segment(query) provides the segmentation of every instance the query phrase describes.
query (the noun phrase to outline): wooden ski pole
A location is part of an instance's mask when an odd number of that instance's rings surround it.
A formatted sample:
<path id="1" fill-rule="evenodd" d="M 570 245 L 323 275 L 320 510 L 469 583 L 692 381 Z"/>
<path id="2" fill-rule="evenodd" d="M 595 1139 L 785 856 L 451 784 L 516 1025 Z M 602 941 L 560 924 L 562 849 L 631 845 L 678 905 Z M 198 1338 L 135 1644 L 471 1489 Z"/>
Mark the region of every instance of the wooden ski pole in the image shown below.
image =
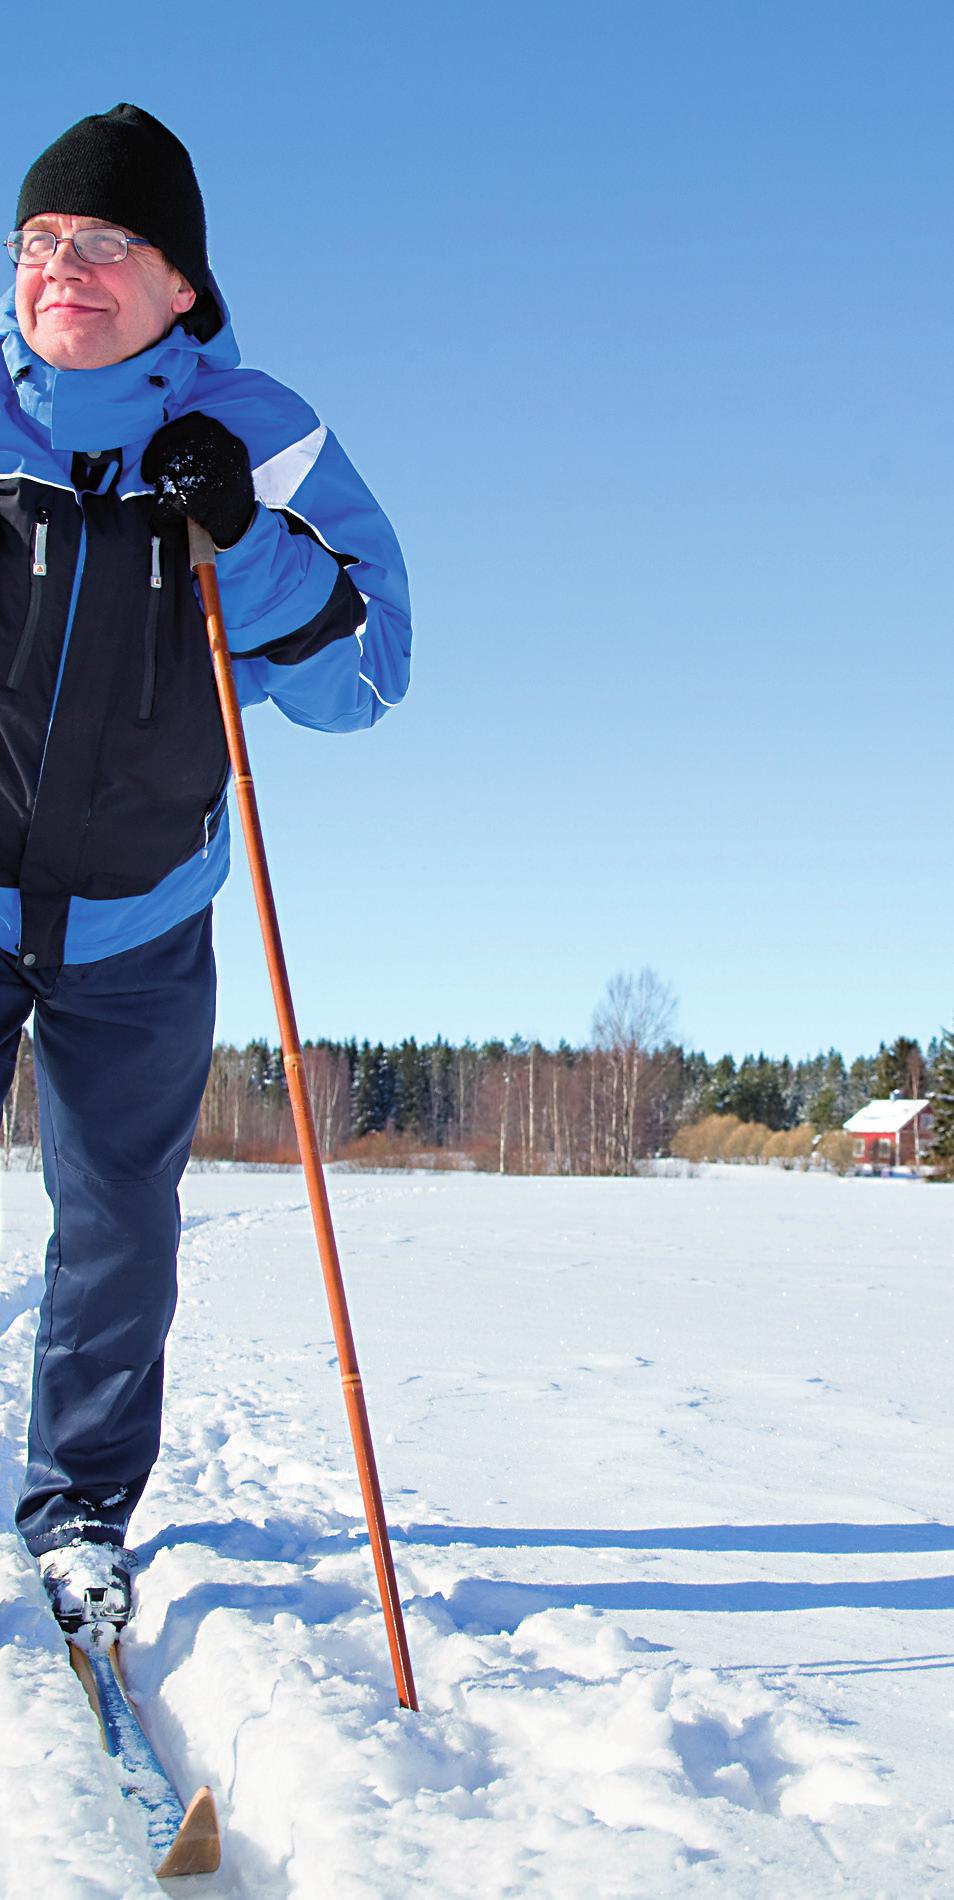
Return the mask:
<path id="1" fill-rule="evenodd" d="M 279 1025 L 281 1045 L 296 1133 L 311 1206 L 317 1244 L 332 1321 L 346 1409 L 354 1449 L 400 1705 L 417 1712 L 418 1706 L 359 1367 L 357 1360 L 302 1055 L 223 618 L 216 571 L 214 545 L 207 532 L 188 519 L 189 559 L 198 580 L 256 903 Z"/>

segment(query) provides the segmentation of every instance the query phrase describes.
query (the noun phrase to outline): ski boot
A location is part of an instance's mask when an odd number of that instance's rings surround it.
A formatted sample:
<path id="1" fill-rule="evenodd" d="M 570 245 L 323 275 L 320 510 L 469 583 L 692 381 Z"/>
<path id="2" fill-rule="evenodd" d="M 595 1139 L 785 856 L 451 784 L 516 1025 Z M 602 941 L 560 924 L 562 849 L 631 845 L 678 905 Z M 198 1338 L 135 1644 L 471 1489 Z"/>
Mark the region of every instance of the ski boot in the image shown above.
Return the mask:
<path id="1" fill-rule="evenodd" d="M 130 1616 L 130 1571 L 133 1560 L 131 1552 L 111 1544 L 86 1541 L 57 1547 L 41 1555 L 38 1562 L 41 1577 L 57 1621 L 68 1639 L 89 1653 L 109 1651 Z"/>

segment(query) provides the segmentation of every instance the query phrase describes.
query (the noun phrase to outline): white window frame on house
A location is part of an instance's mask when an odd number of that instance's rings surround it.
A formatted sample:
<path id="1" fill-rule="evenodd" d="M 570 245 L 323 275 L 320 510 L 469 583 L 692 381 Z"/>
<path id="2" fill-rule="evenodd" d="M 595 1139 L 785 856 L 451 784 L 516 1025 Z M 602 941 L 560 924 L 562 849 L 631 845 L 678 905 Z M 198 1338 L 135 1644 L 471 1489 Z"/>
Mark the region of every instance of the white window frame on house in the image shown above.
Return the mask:
<path id="1" fill-rule="evenodd" d="M 864 1158 L 866 1145 L 863 1137 L 858 1137 L 854 1140 L 853 1147 L 853 1153 L 856 1158 Z"/>

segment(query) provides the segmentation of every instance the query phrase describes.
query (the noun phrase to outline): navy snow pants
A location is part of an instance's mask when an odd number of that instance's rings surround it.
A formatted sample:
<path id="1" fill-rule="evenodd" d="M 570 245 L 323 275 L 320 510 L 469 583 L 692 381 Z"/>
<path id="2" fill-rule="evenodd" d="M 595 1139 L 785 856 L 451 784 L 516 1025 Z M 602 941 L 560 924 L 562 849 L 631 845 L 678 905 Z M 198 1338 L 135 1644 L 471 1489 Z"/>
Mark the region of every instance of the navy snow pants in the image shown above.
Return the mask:
<path id="1" fill-rule="evenodd" d="M 80 1537 L 120 1543 L 159 1451 L 164 1343 L 176 1304 L 176 1258 L 180 1231 L 178 1185 L 186 1165 L 211 1058 L 215 996 L 210 907 L 149 943 L 96 962 L 25 972 L 14 957 L 0 952 L 0 1101 L 11 1084 L 22 1025 L 35 1007 L 34 1045 L 44 1177 L 54 1212 L 35 1357 L 27 1473 L 15 1516 L 33 1555 Z"/>

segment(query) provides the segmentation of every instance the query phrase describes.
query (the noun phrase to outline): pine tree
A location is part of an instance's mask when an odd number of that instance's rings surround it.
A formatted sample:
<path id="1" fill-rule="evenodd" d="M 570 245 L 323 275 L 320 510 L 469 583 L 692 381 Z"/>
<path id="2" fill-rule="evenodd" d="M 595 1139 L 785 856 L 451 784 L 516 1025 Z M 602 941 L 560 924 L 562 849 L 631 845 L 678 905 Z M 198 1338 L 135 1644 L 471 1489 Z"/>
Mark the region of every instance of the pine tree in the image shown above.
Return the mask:
<path id="1" fill-rule="evenodd" d="M 866 1105 L 869 1100 L 876 1098 L 875 1075 L 876 1064 L 874 1059 L 859 1056 L 851 1063 L 848 1074 L 846 1106 L 847 1116 L 856 1112 Z"/>
<path id="2" fill-rule="evenodd" d="M 776 1073 L 784 1110 L 784 1121 L 783 1125 L 787 1128 L 795 1126 L 802 1118 L 803 1095 L 799 1084 L 796 1067 L 787 1055 L 776 1062 Z"/>
<path id="3" fill-rule="evenodd" d="M 805 1119 L 819 1132 L 840 1128 L 849 1113 L 849 1079 L 843 1058 L 838 1050 L 830 1049 L 826 1058 L 820 1062 L 820 1072 L 816 1086 L 807 1102 Z"/>
<path id="4" fill-rule="evenodd" d="M 943 1031 L 933 1071 L 934 1088 L 932 1098 L 932 1107 L 934 1118 L 934 1133 L 932 1155 L 935 1177 L 943 1179 L 954 1179 L 954 1027 Z"/>
<path id="5" fill-rule="evenodd" d="M 376 1098 L 375 1102 L 376 1126 L 379 1131 L 383 1131 L 393 1124 L 396 1100 L 396 1071 L 392 1053 L 379 1042 L 374 1051 L 376 1083 Z"/>
<path id="6" fill-rule="evenodd" d="M 699 1093 L 699 1109 L 702 1114 L 730 1112 L 732 1095 L 736 1078 L 736 1067 L 734 1059 L 730 1054 L 726 1054 L 709 1066 L 708 1080 Z"/>
<path id="7" fill-rule="evenodd" d="M 439 1035 L 433 1044 L 424 1051 L 427 1063 L 430 1099 L 430 1114 L 432 1138 L 437 1146 L 444 1146 L 454 1122 L 454 1096 L 453 1055 L 450 1047 Z"/>
<path id="8" fill-rule="evenodd" d="M 420 1137 L 425 1129 L 428 1117 L 429 1099 L 428 1077 L 425 1063 L 415 1038 L 404 1039 L 392 1056 L 395 1072 L 395 1095 L 394 1118 L 397 1131 Z"/>
<path id="9" fill-rule="evenodd" d="M 272 1051 L 266 1040 L 260 1038 L 251 1040 L 247 1045 L 243 1053 L 243 1065 L 247 1089 L 252 1093 L 263 1097 L 273 1079 L 273 1058 Z"/>
<path id="10" fill-rule="evenodd" d="M 901 1036 L 889 1048 L 882 1042 L 879 1048 L 876 1065 L 875 1084 L 876 1097 L 887 1100 L 894 1092 L 907 1099 L 917 1099 L 923 1085 L 924 1071 L 924 1059 L 918 1040 Z"/>
<path id="11" fill-rule="evenodd" d="M 840 1109 L 837 1085 L 830 1081 L 825 1081 L 813 1096 L 808 1106 L 807 1120 L 815 1131 L 821 1133 L 827 1132 L 840 1126 L 843 1119 Z"/>
<path id="12" fill-rule="evenodd" d="M 781 1129 L 785 1123 L 785 1103 L 776 1067 L 761 1051 L 757 1059 L 746 1055 L 731 1087 L 728 1099 L 728 1109 L 746 1123 L 762 1123 L 774 1130 Z"/>
<path id="13" fill-rule="evenodd" d="M 906 1099 L 917 1099 L 923 1095 L 925 1076 L 925 1060 L 918 1039 L 901 1036 L 897 1038 L 892 1046 L 892 1054 L 898 1079 L 896 1084 Z"/>
<path id="14" fill-rule="evenodd" d="M 352 1082 L 352 1120 L 354 1136 L 360 1138 L 379 1129 L 379 1079 L 377 1051 L 373 1050 L 367 1039 L 361 1046 Z"/>

